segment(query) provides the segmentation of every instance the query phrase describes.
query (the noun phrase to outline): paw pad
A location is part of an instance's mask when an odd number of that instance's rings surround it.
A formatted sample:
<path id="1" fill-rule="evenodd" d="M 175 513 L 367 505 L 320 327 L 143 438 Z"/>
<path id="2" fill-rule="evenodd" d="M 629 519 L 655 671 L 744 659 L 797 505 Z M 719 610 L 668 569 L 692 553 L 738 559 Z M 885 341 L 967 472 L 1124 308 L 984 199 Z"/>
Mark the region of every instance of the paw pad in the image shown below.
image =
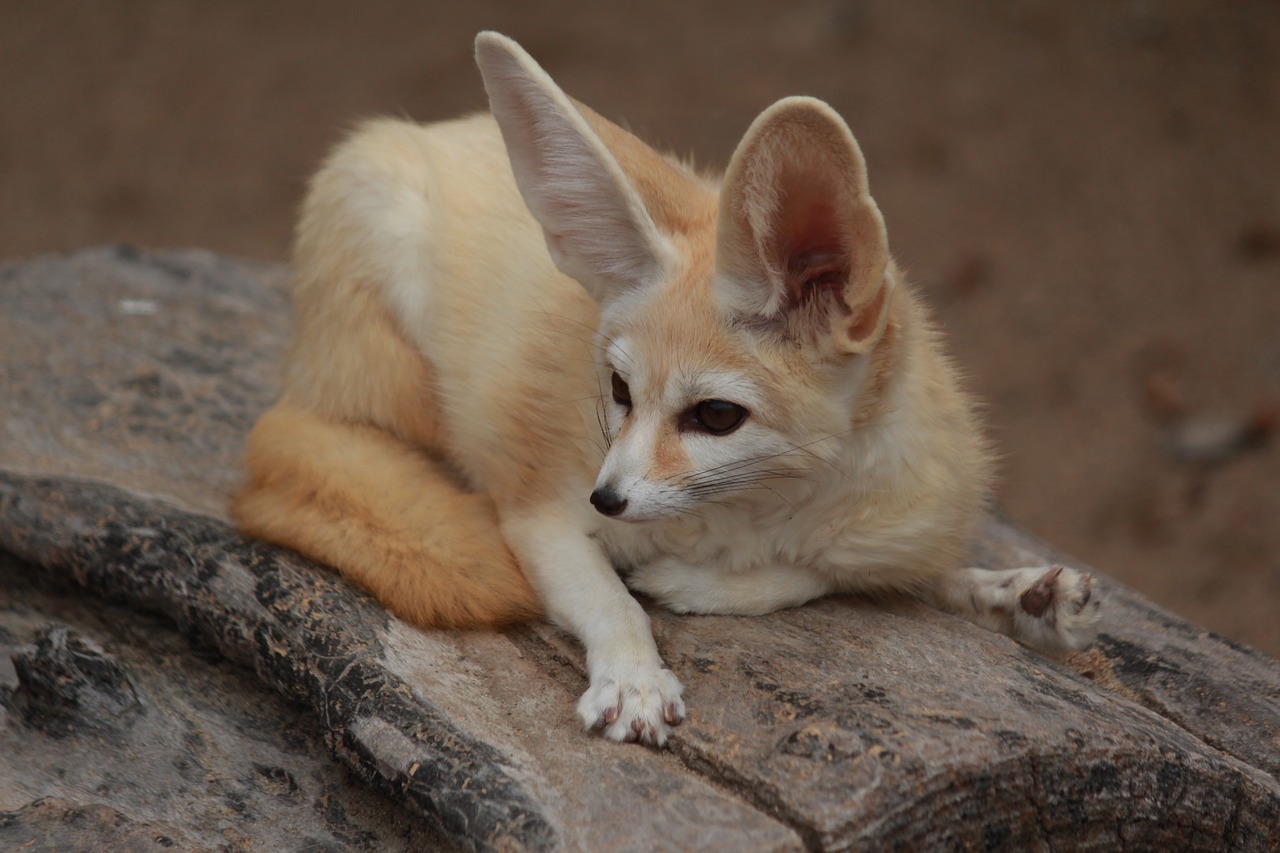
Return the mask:
<path id="1" fill-rule="evenodd" d="M 1040 618 L 1054 604 L 1056 593 L 1056 583 L 1063 571 L 1063 567 L 1055 566 L 1028 589 L 1021 594 L 1019 601 L 1024 612 L 1033 617 Z"/>

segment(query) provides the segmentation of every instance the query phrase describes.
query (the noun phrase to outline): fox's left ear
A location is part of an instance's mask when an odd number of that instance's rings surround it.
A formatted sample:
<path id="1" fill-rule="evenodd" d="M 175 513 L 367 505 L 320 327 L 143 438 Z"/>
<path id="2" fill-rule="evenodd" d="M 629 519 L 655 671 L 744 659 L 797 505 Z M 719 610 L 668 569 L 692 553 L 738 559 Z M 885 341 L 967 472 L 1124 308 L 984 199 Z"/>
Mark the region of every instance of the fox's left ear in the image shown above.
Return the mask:
<path id="1" fill-rule="evenodd" d="M 570 99 L 516 42 L 494 32 L 482 32 L 476 37 L 476 58 L 490 98 L 491 108 L 506 145 L 517 186 L 530 211 L 542 226 L 550 255 L 562 272 L 576 279 L 601 303 L 632 287 L 660 280 L 671 263 L 669 245 L 612 153 Z"/>
<path id="2" fill-rule="evenodd" d="M 723 183 L 717 243 L 717 295 L 732 314 L 777 322 L 795 330 L 795 323 L 828 325 L 836 351 L 855 355 L 869 351 L 881 337 L 888 319 L 891 287 L 887 236 L 882 217 L 869 193 L 863 156 L 845 122 L 827 104 L 813 98 L 793 97 L 777 102 L 757 118 L 734 153 Z"/>

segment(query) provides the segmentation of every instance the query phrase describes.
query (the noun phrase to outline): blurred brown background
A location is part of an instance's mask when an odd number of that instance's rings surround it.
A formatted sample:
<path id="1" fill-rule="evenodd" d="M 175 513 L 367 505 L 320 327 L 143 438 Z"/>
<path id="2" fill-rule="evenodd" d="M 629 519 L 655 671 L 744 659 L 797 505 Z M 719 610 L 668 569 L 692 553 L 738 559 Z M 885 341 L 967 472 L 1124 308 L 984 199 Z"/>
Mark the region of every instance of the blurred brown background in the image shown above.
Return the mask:
<path id="1" fill-rule="evenodd" d="M 484 95 L 470 56 L 475 31 L 494 27 L 518 38 L 569 92 L 663 146 L 719 168 L 756 112 L 781 95 L 807 93 L 826 98 L 847 118 L 863 146 L 896 254 L 932 302 L 975 389 L 987 400 L 991 431 L 1005 452 L 1000 500 L 1017 522 L 1206 627 L 1280 654 L 1280 442 L 1267 443 L 1280 414 L 1280 4 L 1273 0 L 1106 2 L 886 0 L 502 2 L 360 2 L 0 0 L 0 259 L 112 242 L 158 247 L 194 246 L 265 259 L 286 259 L 293 216 L 308 173 L 354 118 L 388 112 L 430 121 L 485 107 Z"/>

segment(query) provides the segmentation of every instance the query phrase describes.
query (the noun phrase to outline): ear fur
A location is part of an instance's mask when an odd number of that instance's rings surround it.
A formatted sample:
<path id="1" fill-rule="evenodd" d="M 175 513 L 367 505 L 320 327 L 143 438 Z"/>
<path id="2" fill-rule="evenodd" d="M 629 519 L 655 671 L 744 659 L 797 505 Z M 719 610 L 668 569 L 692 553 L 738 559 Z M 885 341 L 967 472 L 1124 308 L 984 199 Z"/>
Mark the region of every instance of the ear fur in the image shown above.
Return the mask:
<path id="1" fill-rule="evenodd" d="M 669 267 L 672 250 L 613 156 L 567 96 L 516 42 L 495 32 L 481 32 L 476 39 L 476 58 L 489 96 L 491 109 L 503 136 L 519 190 L 532 214 L 542 226 L 551 256 L 560 270 L 581 283 L 601 303 L 624 289 L 659 279 Z"/>
<path id="2" fill-rule="evenodd" d="M 849 354 L 867 353 L 882 335 L 888 319 L 892 284 L 886 230 L 880 213 L 869 193 L 863 156 L 846 124 L 827 104 L 812 98 L 793 97 L 776 102 L 755 120 L 732 157 L 723 183 L 717 241 L 717 295 L 731 313 L 757 320 L 778 321 L 791 333 L 816 334 L 826 325 L 837 352 Z"/>

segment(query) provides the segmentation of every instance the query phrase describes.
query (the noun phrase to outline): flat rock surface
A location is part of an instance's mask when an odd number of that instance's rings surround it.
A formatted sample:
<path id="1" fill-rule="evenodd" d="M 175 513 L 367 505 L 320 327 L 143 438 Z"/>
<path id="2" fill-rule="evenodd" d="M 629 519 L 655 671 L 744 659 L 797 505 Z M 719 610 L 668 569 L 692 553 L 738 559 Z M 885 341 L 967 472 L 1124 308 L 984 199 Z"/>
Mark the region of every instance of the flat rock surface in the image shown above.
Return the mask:
<path id="1" fill-rule="evenodd" d="M 334 574 L 285 551 L 240 537 L 225 519 L 244 433 L 271 399 L 288 321 L 284 267 L 230 261 L 200 252 L 145 253 L 109 247 L 0 267 L 0 548 L 15 556 L 0 569 L 0 747 L 0 794 L 0 841 L 79 831 L 107 846 L 145 850 L 160 837 L 217 848 L 265 823 L 324 827 L 316 843 L 355 848 L 438 847 L 433 838 L 472 849 L 844 849 L 854 847 L 1116 847 L 1129 844 L 1268 849 L 1280 819 L 1280 663 L 1185 623 L 1102 576 L 1096 580 L 1106 619 L 1096 648 L 1055 661 L 914 602 L 836 598 L 763 618 L 681 617 L 654 611 L 654 630 L 665 658 L 686 684 L 690 715 L 667 752 L 608 744 L 578 729 L 571 706 L 585 684 L 581 648 L 545 624 L 492 633 L 421 632 L 392 618 Z M 974 547 L 976 563 L 990 567 L 1068 561 L 994 517 Z M 164 769 L 130 787 L 107 781 L 112 761 L 136 752 Z M 186 723 L 216 679 L 228 723 Z M 180 782 L 183 761 L 207 764 L 204 783 Z M 85 768 L 62 780 L 71 741 Z M 252 821 L 226 804 L 257 790 L 262 803 L 245 799 Z M 177 737 L 184 725 L 207 731 L 206 746 Z M 316 820 L 336 802 L 346 822 Z M 341 785 L 347 771 L 369 788 Z M 259 682 L 283 697 L 261 699 Z"/>

